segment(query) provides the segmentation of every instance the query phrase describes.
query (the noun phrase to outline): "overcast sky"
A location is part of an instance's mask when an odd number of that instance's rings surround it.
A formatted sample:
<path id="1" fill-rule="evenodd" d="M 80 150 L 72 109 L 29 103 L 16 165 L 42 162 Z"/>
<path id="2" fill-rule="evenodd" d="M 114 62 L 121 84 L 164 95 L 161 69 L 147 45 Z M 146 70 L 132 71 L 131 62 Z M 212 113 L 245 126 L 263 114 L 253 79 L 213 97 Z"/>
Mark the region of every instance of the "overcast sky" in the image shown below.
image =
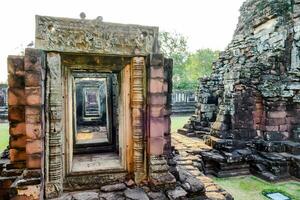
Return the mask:
<path id="1" fill-rule="evenodd" d="M 34 15 L 43 15 L 63 17 L 79 18 L 79 12 L 85 12 L 88 19 L 93 19 L 99 16 L 103 16 L 103 21 L 156 26 L 159 26 L 160 30 L 169 31 L 175 31 L 185 35 L 188 39 L 188 44 L 191 51 L 203 48 L 209 48 L 217 50 L 223 50 L 231 40 L 235 28 L 238 21 L 239 9 L 242 4 L 245 0 L 79 0 L 47 0 L 2 0 L 0 3 L 0 22 L 1 26 L 0 39 L 0 82 L 5 81 L 7 76 L 6 63 L 7 55 L 16 54 L 29 43 L 34 40 L 35 20 Z"/>

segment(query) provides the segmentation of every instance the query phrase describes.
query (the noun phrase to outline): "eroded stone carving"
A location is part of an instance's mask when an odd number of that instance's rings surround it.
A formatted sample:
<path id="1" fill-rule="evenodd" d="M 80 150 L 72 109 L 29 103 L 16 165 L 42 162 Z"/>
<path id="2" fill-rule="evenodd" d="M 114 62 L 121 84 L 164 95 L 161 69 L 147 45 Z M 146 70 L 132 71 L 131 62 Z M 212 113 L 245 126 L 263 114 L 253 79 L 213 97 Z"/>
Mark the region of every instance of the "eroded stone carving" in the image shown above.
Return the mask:
<path id="1" fill-rule="evenodd" d="M 55 53 L 48 53 L 47 58 L 49 86 L 47 90 L 47 99 L 49 107 L 47 115 L 47 128 L 46 132 L 47 146 L 47 152 L 48 154 L 46 162 L 46 168 L 47 178 L 46 197 L 51 198 L 59 196 L 62 191 L 62 179 L 63 175 L 62 171 L 63 167 L 62 158 L 62 142 L 63 126 L 62 122 L 63 108 L 63 98 L 62 81 L 61 62 L 60 55 Z"/>
<path id="2" fill-rule="evenodd" d="M 36 16 L 36 48 L 47 50 L 70 52 L 80 52 L 99 53 L 123 55 L 132 55 L 136 54 L 141 55 L 146 55 L 153 52 L 156 52 L 158 32 L 158 27 L 152 27 L 136 25 L 125 25 L 114 23 L 107 23 L 97 19 L 95 20 L 75 19 L 40 16 Z"/>
<path id="3" fill-rule="evenodd" d="M 137 182 L 141 181 L 144 177 L 144 147 L 143 143 L 144 133 L 144 107 L 143 109 L 144 103 L 144 83 L 143 79 L 144 73 L 145 62 L 143 57 L 134 57 L 132 60 L 132 67 L 131 72 L 132 76 L 131 91 L 131 103 L 132 109 L 133 131 L 133 145 L 134 153 L 133 151 L 134 160 L 134 164 L 135 178 Z"/>

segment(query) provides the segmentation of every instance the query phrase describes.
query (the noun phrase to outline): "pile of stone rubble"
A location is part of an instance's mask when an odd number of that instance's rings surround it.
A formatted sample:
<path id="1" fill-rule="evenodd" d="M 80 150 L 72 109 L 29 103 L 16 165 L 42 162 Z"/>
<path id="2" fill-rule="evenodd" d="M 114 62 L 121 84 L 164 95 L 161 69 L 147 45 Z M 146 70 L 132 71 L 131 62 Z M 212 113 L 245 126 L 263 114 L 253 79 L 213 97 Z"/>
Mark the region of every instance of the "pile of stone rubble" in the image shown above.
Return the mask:
<path id="1" fill-rule="evenodd" d="M 206 173 L 222 177 L 247 174 L 251 173 L 271 181 L 275 181 L 290 178 L 300 178 L 300 38 L 300 0 L 295 0 L 247 0 L 241 8 L 241 15 L 232 41 L 224 52 L 220 53 L 220 57 L 213 65 L 213 72 L 210 77 L 206 77 L 200 80 L 198 92 L 198 100 L 196 112 L 182 129 L 177 131 L 181 134 L 203 138 L 214 150 L 201 153 Z"/>

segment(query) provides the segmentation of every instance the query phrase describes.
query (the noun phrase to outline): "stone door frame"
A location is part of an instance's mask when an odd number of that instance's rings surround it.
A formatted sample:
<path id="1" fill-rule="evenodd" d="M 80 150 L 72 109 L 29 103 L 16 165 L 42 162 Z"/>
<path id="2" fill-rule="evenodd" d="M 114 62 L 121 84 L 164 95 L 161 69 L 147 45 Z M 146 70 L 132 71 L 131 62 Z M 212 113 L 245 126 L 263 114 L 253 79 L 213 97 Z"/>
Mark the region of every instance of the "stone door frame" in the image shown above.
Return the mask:
<path id="1" fill-rule="evenodd" d="M 78 67 L 82 59 L 85 55 L 95 59 L 95 63 L 98 63 L 97 58 L 110 58 L 106 55 L 74 54 L 62 54 L 55 52 L 47 52 L 47 59 L 46 101 L 46 111 L 45 158 L 45 194 L 46 198 L 52 198 L 60 196 L 65 188 L 70 189 L 77 189 L 73 183 L 78 181 L 85 185 L 90 179 L 92 184 L 97 183 L 100 179 L 110 181 L 114 181 L 109 177 L 111 173 L 118 180 L 122 180 L 126 174 L 134 174 L 134 178 L 138 182 L 146 177 L 146 172 L 144 163 L 146 162 L 146 155 L 144 138 L 146 137 L 145 129 L 144 125 L 146 104 L 146 66 L 144 57 L 111 57 L 112 61 L 111 66 L 105 66 L 100 62 L 96 67 L 96 72 L 103 68 L 104 70 L 116 68 L 113 62 L 117 60 L 117 64 L 122 65 L 119 73 L 122 73 L 121 85 L 127 83 L 127 91 L 119 94 L 123 96 L 123 106 L 127 104 L 129 108 L 119 112 L 126 115 L 130 119 L 120 120 L 121 126 L 120 135 L 125 132 L 124 129 L 131 129 L 127 134 L 131 137 L 123 137 L 123 145 L 122 162 L 125 170 L 115 170 L 102 172 L 82 173 L 86 178 L 85 182 L 75 175 L 70 173 L 72 151 L 68 147 L 68 136 L 72 127 L 70 120 L 72 117 L 70 98 L 70 82 L 69 69 L 75 69 L 78 57 Z M 76 58 L 73 64 L 68 62 L 69 56 Z M 86 66 L 82 68 L 88 69 L 93 66 Z"/>

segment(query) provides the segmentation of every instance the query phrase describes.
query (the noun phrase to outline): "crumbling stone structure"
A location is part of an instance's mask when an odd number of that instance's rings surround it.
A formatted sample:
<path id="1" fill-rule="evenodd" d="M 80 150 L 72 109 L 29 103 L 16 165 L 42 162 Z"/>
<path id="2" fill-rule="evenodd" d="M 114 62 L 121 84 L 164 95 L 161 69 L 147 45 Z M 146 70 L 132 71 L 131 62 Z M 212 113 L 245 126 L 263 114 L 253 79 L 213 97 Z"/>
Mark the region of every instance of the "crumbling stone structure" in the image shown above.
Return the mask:
<path id="1" fill-rule="evenodd" d="M 135 25 L 127 25 L 103 22 L 101 17 L 94 20 L 57 18 L 57 17 L 36 16 L 36 27 L 35 48 L 25 49 L 25 56 L 8 56 L 8 107 L 9 130 L 10 136 L 9 155 L 3 154 L 0 164 L 0 199 L 49 199 L 59 197 L 66 192 L 81 190 L 99 189 L 103 185 L 122 183 L 114 186 L 110 189 L 102 189 L 106 192 L 126 189 L 124 182 L 129 181 L 128 185 L 132 186 L 147 183 L 154 188 L 175 188 L 175 177 L 169 173 L 166 158 L 171 152 L 170 126 L 171 100 L 172 60 L 164 58 L 159 52 L 157 37 L 159 28 Z M 97 134 L 91 129 L 78 133 L 76 110 L 78 106 L 76 100 L 76 80 L 102 82 L 107 88 L 99 91 L 106 100 L 105 104 L 98 100 L 97 89 L 83 94 L 87 104 L 86 108 L 92 115 L 100 109 L 106 109 L 106 127 L 100 127 L 101 133 L 106 135 L 106 142 L 79 144 L 77 136 L 92 137 Z M 144 197 L 148 198 L 144 191 L 127 189 L 128 196 L 139 194 Z M 76 199 L 88 199 L 89 193 L 77 195 Z M 104 199 L 114 199 L 118 197 L 109 193 Z M 77 92 L 82 92 L 82 87 Z M 115 77 L 112 81 L 111 76 Z"/>
<path id="2" fill-rule="evenodd" d="M 224 52 L 220 53 L 220 57 L 213 65 L 213 72 L 210 77 L 201 79 L 198 94 L 198 102 L 196 112 L 185 127 L 178 132 L 189 135 L 203 137 L 207 143 L 214 147 L 214 151 L 202 152 L 202 158 L 205 164 L 206 172 L 222 177 L 227 176 L 253 173 L 271 181 L 292 177 L 300 178 L 300 100 L 300 0 L 247 0 L 241 8 L 241 15 L 232 41 Z"/>
<path id="3" fill-rule="evenodd" d="M 172 95 L 172 114 L 181 114 L 179 115 L 186 114 L 191 114 L 193 113 L 195 109 L 196 101 L 195 91 L 191 90 L 173 90 Z"/>
<path id="4" fill-rule="evenodd" d="M 0 122 L 7 122 L 8 113 L 7 96 L 7 84 L 0 84 Z"/>

